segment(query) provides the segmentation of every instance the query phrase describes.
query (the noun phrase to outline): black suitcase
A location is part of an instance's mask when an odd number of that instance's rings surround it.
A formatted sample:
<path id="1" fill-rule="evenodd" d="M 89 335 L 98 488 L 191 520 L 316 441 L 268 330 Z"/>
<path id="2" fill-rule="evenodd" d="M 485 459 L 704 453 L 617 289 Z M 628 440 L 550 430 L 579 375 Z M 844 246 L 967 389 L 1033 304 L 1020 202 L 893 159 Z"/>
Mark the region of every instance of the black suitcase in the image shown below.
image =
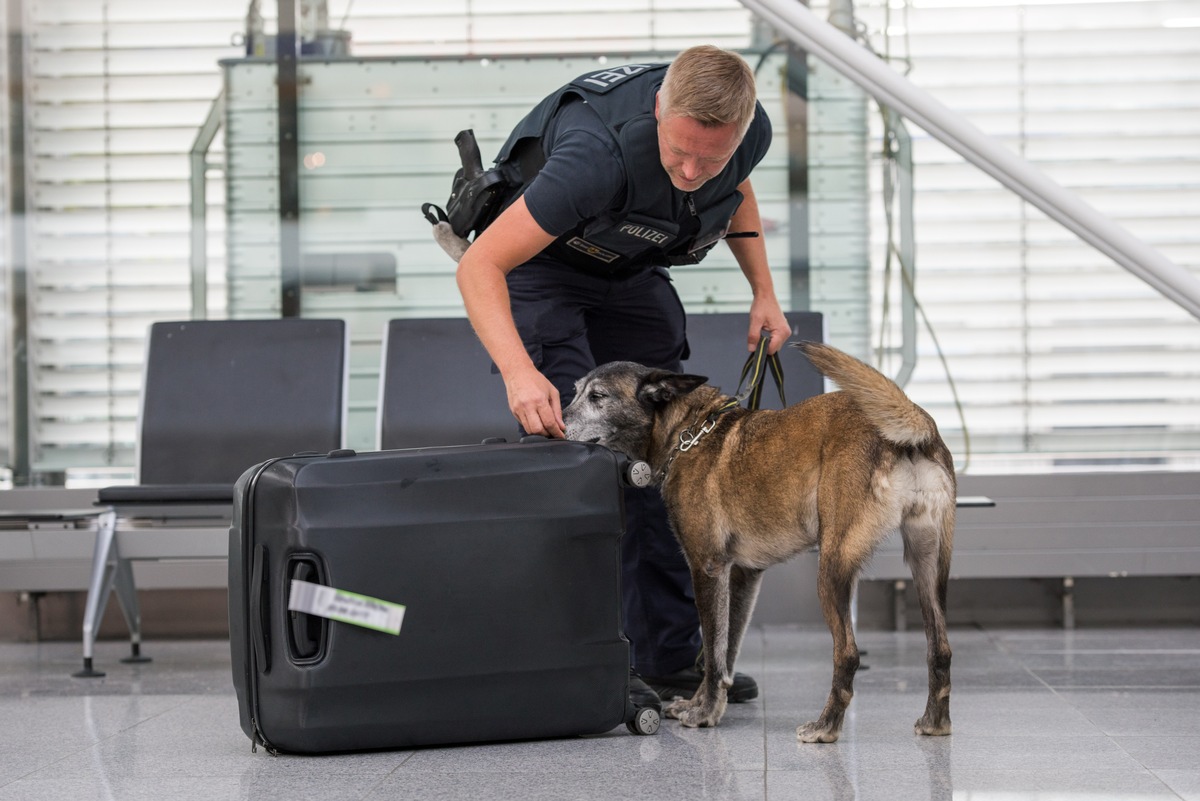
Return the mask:
<path id="1" fill-rule="evenodd" d="M 634 707 L 629 697 L 629 648 L 620 625 L 620 539 L 624 530 L 621 458 L 599 445 L 545 440 L 529 442 L 289 457 L 266 462 L 247 471 L 236 484 L 229 554 L 229 606 L 232 666 L 242 728 L 253 742 L 274 751 L 313 753 L 601 733 L 625 722 L 632 732 L 650 734 L 658 729 L 657 712 Z M 398 635 L 347 623 L 356 610 L 341 609 L 333 618 L 288 610 L 294 580 L 299 591 L 313 584 L 337 589 L 339 598 L 374 613 L 375 599 L 405 606 Z"/>

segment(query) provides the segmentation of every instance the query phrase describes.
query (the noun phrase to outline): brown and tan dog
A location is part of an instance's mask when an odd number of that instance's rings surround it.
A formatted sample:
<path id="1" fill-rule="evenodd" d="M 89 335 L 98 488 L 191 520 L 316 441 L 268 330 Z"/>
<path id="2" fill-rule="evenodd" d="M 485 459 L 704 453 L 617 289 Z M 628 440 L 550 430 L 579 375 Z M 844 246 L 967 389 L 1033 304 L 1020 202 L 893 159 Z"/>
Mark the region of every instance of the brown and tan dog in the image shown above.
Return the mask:
<path id="1" fill-rule="evenodd" d="M 602 444 L 651 465 L 692 574 L 703 639 L 704 680 L 692 699 L 669 703 L 664 712 L 687 726 L 716 726 L 724 713 L 735 661 L 766 568 L 819 545 L 819 598 L 834 641 L 834 671 L 831 693 L 818 719 L 800 726 L 796 735 L 803 742 L 832 742 L 838 739 L 859 659 L 850 617 L 851 596 L 857 575 L 880 541 L 899 529 L 920 600 L 928 646 L 928 698 L 924 715 L 914 724 L 917 734 L 949 735 L 950 650 L 944 620 L 955 517 L 956 485 L 952 459 L 931 417 L 877 370 L 832 347 L 814 342 L 799 346 L 817 369 L 837 383 L 843 391 L 819 395 L 781 411 L 748 411 L 700 378 L 618 361 L 598 367 L 578 382 L 576 398 L 564 412 L 568 438 Z"/>

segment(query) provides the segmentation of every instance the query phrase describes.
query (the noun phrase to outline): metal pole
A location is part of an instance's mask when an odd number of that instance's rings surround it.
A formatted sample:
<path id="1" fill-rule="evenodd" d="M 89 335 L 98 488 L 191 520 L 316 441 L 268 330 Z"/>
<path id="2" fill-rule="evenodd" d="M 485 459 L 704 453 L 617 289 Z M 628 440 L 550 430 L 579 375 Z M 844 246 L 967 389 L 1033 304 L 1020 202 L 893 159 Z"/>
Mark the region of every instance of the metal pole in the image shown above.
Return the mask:
<path id="1" fill-rule="evenodd" d="M 876 97 L 882 103 L 893 108 L 1037 208 L 1196 317 L 1200 319 L 1200 280 L 1184 267 L 1175 264 L 997 142 L 829 24 L 820 20 L 807 8 L 794 0 L 740 0 L 743 5 L 771 24 L 799 46 L 813 53 Z"/>
<path id="2" fill-rule="evenodd" d="M 794 310 L 812 310 L 812 268 L 809 177 L 810 165 L 809 145 L 807 133 L 810 119 L 808 99 L 808 72 L 805 54 L 789 45 L 786 50 L 785 79 L 786 83 L 784 99 L 788 130 L 788 184 L 790 308 Z"/>
<path id="3" fill-rule="evenodd" d="M 30 439 L 28 289 L 28 258 L 25 146 L 24 37 L 24 0 L 10 0 L 7 4 L 7 35 L 9 110 L 9 219 L 8 226 L 11 258 L 10 305 L 11 320 L 10 433 L 10 461 L 13 485 L 20 486 L 32 483 L 32 464 Z"/>
<path id="4" fill-rule="evenodd" d="M 897 173 L 896 199 L 899 210 L 899 235 L 898 258 L 900 270 L 901 324 L 901 365 L 894 379 L 896 384 L 902 388 L 906 386 L 914 371 L 917 363 L 917 322 L 915 284 L 915 240 L 913 166 L 911 138 L 901 118 L 892 109 L 886 108 L 887 127 L 895 138 L 895 161 Z"/>
<path id="5" fill-rule="evenodd" d="M 191 277 L 192 319 L 205 319 L 207 315 L 207 172 L 209 165 L 207 158 L 208 151 L 220 127 L 224 113 L 224 90 L 213 102 L 207 117 L 199 130 L 190 152 L 191 259 Z"/>
<path id="6" fill-rule="evenodd" d="M 298 64 L 299 42 L 295 0 L 278 0 L 278 33 L 276 45 L 278 117 L 278 179 L 280 224 L 281 312 L 283 317 L 299 317 L 301 312 L 300 293 L 300 245 L 299 222 L 300 211 L 298 125 Z"/>

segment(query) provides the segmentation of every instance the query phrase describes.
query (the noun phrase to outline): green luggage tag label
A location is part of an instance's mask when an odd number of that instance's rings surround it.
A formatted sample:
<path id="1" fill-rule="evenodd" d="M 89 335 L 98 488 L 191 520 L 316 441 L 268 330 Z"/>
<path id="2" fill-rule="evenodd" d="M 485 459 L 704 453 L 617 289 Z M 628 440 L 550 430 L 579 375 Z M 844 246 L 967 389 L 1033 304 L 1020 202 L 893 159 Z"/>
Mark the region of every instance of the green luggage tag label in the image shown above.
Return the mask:
<path id="1" fill-rule="evenodd" d="M 395 635 L 399 634 L 406 607 L 395 603 L 297 579 L 291 583 L 287 610 L 300 612 Z"/>

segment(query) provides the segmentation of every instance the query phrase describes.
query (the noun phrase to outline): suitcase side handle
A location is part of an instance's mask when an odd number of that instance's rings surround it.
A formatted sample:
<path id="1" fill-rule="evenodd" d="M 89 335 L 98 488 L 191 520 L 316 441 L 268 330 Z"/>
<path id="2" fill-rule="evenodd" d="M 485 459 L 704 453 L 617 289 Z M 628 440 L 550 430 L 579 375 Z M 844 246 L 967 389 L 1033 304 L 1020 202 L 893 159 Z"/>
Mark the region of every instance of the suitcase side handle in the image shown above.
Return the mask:
<path id="1" fill-rule="evenodd" d="M 327 638 L 327 622 L 325 618 L 289 609 L 288 644 L 291 661 L 295 664 L 307 664 L 320 661 L 324 654 L 324 644 Z M 309 554 L 293 554 L 290 558 L 286 574 L 289 578 L 289 588 L 291 582 L 296 580 L 316 584 L 325 584 L 317 555 Z"/>
<path id="2" fill-rule="evenodd" d="M 269 673 L 271 668 L 271 652 L 269 636 L 269 614 L 270 608 L 268 570 L 269 556 L 267 548 L 261 544 L 255 547 L 248 595 L 249 599 L 249 608 L 250 638 L 254 653 L 255 662 L 260 672 L 264 674 Z"/>

